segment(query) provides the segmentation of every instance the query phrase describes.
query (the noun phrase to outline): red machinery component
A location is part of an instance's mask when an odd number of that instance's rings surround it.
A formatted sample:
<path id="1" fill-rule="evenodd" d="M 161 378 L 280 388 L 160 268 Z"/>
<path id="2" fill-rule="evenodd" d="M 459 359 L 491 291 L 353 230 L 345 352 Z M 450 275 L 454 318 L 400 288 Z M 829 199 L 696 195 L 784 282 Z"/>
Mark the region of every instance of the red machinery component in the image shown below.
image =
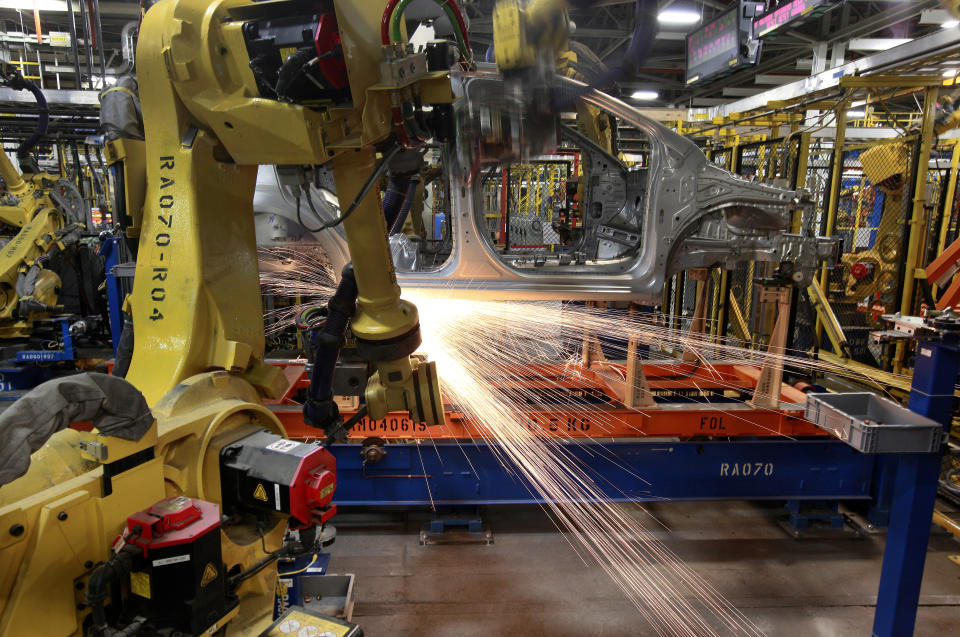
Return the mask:
<path id="1" fill-rule="evenodd" d="M 872 273 L 875 265 L 864 262 L 857 262 L 850 267 L 850 274 L 855 280 L 860 281 L 867 279 Z"/>
<path id="2" fill-rule="evenodd" d="M 227 594 L 226 569 L 222 561 L 219 508 L 216 504 L 181 496 L 162 500 L 148 509 L 129 516 L 124 537 L 128 545 L 138 547 L 140 551 L 129 565 L 129 594 L 123 598 L 123 614 L 144 616 L 151 630 L 180 631 L 189 634 L 201 634 L 236 606 L 236 599 Z"/>
<path id="3" fill-rule="evenodd" d="M 314 37 L 314 46 L 318 59 L 318 64 L 325 78 L 336 89 L 345 89 L 348 85 L 348 77 L 345 62 L 342 56 L 336 56 L 335 52 L 342 44 L 337 22 L 336 15 L 328 12 L 320 17 Z"/>
<path id="4" fill-rule="evenodd" d="M 141 547 L 146 557 L 148 548 L 157 549 L 186 543 L 218 527 L 220 522 L 218 507 L 214 504 L 181 496 L 162 500 L 145 511 L 138 512 L 128 517 L 127 528 L 129 534 L 128 543 Z"/>
<path id="5" fill-rule="evenodd" d="M 336 513 L 336 506 L 331 504 L 336 486 L 336 461 L 333 455 L 322 445 L 293 441 L 267 431 L 260 431 L 223 448 L 220 457 L 222 498 L 225 514 L 259 510 L 286 513 L 305 526 L 325 523 Z"/>
<path id="6" fill-rule="evenodd" d="M 802 417 L 806 394 L 792 387 L 782 386 L 782 402 L 797 404 L 795 409 L 759 409 L 729 399 L 744 400 L 750 397 L 756 388 L 761 369 L 753 365 L 713 364 L 696 368 L 694 363 L 661 363 L 647 362 L 643 369 L 653 395 L 664 399 L 683 398 L 691 402 L 674 403 L 663 409 L 631 410 L 623 405 L 625 365 L 604 363 L 597 368 L 572 370 L 561 365 L 533 365 L 511 372 L 513 376 L 496 384 L 503 388 L 521 386 L 532 391 L 541 390 L 555 397 L 559 389 L 568 391 L 574 409 L 559 403 L 553 409 L 530 409 L 525 414 L 530 430 L 546 436 L 586 438 L 677 437 L 684 439 L 700 436 L 736 437 L 825 436 L 824 431 Z M 471 421 L 457 411 L 446 410 L 444 424 L 432 426 L 412 422 L 407 416 L 397 413 L 376 422 L 364 417 L 350 430 L 349 438 L 359 441 L 370 436 L 410 439 L 479 439 L 485 434 L 482 425 Z M 303 423 L 302 406 L 292 398 L 309 384 L 304 365 L 291 362 L 283 366 L 291 385 L 283 398 L 268 406 L 279 418 L 292 439 L 316 439 L 321 433 Z M 357 410 L 341 405 L 341 412 L 348 418 Z M 719 402 L 707 403 L 705 396 L 711 396 Z M 591 408 L 584 409 L 584 402 L 591 403 Z"/>

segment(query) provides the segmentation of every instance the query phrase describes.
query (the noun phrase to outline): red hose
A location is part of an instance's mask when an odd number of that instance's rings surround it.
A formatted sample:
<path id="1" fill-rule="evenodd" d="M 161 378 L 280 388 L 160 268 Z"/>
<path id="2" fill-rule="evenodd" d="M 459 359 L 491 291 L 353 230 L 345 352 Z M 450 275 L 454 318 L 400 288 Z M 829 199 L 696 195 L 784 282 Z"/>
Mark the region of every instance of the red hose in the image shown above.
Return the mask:
<path id="1" fill-rule="evenodd" d="M 403 120 L 400 106 L 394 106 L 392 109 L 392 113 L 393 123 L 398 139 L 403 147 L 408 148 L 413 148 Z"/>
<path id="2" fill-rule="evenodd" d="M 400 0 L 388 0 L 381 21 L 381 35 L 382 43 L 385 47 L 390 44 L 389 28 L 392 15 L 396 7 Z"/>

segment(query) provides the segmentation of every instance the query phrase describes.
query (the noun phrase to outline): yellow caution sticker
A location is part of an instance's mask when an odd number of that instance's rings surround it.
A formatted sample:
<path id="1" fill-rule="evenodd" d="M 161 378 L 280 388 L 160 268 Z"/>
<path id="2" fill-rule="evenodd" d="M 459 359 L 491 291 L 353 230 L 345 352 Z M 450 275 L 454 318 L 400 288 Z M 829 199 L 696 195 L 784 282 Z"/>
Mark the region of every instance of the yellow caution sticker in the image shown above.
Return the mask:
<path id="1" fill-rule="evenodd" d="M 201 588 L 205 587 L 215 580 L 218 574 L 217 570 L 212 563 L 208 563 L 205 567 L 203 573 L 201 581 Z"/>
<path id="2" fill-rule="evenodd" d="M 353 631 L 353 626 L 345 626 L 340 623 L 323 619 L 300 611 L 294 610 L 287 615 L 281 622 L 267 633 L 270 637 L 283 637 L 287 635 L 294 635 L 308 637 L 345 637 Z"/>
<path id="3" fill-rule="evenodd" d="M 268 497 L 263 483 L 258 483 L 255 489 L 253 494 L 253 498 L 264 502 L 268 502 Z"/>
<path id="4" fill-rule="evenodd" d="M 151 599 L 150 579 L 149 574 L 142 572 L 131 572 L 130 577 L 130 588 L 132 593 L 139 596 L 147 599 Z"/>

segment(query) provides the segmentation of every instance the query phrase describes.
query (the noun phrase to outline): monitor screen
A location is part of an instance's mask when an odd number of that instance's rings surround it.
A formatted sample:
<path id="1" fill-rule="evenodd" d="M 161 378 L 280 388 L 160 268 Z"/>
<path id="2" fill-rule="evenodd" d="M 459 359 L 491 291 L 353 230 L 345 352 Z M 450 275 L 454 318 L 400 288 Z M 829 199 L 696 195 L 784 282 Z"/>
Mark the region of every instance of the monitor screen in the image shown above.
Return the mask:
<path id="1" fill-rule="evenodd" d="M 735 9 L 724 14 L 714 21 L 687 36 L 687 60 L 686 83 L 691 84 L 722 72 L 738 64 L 740 60 L 740 38 L 738 20 L 738 11 Z"/>

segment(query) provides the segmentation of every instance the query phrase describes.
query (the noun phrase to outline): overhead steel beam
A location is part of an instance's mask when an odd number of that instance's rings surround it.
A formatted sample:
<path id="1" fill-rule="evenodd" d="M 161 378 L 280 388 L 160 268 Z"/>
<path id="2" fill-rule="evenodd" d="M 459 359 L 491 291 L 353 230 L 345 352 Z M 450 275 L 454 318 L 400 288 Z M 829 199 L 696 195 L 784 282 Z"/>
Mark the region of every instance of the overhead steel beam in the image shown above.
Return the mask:
<path id="1" fill-rule="evenodd" d="M 881 29 L 887 29 L 903 21 L 919 15 L 925 10 L 938 5 L 938 0 L 916 0 L 909 2 L 903 2 L 891 8 L 880 12 L 868 18 L 854 22 L 847 27 L 834 33 L 827 42 L 833 43 L 852 39 L 867 35 Z"/>
<path id="2" fill-rule="evenodd" d="M 36 9 L 42 12 L 67 13 L 67 2 L 63 0 L 0 0 L 0 9 L 24 11 L 32 11 Z M 140 13 L 139 3 L 111 2 L 104 2 L 100 4 L 101 14 L 112 16 L 138 17 Z M 75 4 L 74 13 L 79 12 L 79 8 Z"/>
<path id="3" fill-rule="evenodd" d="M 941 57 L 953 53 L 960 53 L 960 29 L 941 29 L 934 33 L 901 46 L 860 59 L 793 83 L 789 84 L 719 107 L 697 111 L 710 117 L 726 116 L 732 113 L 742 113 L 762 108 L 771 101 L 782 101 L 792 99 L 814 92 L 839 86 L 841 77 L 845 76 L 874 74 L 933 56 Z"/>

